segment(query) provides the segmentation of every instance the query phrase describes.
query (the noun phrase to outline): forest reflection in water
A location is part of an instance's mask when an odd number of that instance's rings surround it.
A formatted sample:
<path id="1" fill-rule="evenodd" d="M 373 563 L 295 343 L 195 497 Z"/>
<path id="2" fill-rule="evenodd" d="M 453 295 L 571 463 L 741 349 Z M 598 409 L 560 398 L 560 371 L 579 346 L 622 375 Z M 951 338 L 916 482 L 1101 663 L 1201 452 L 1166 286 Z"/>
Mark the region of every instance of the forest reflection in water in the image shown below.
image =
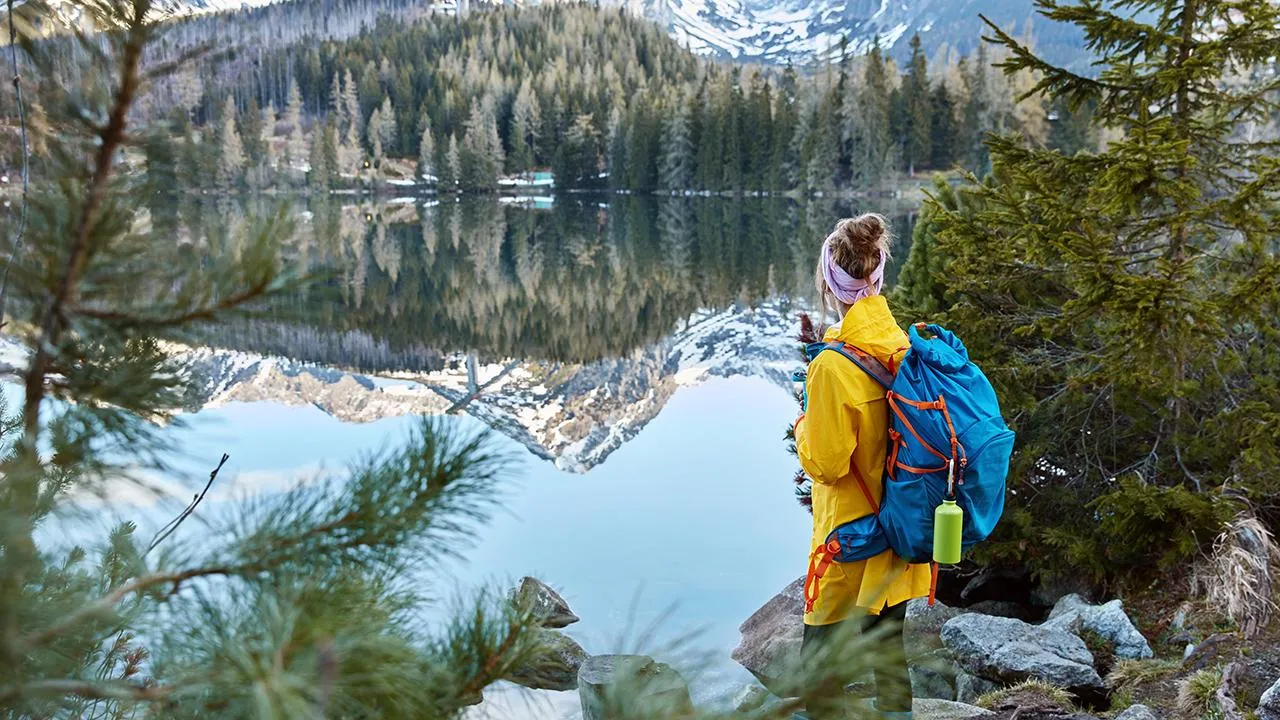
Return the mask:
<path id="1" fill-rule="evenodd" d="M 348 196 L 286 199 L 259 197 L 244 199 L 189 197 L 157 201 L 151 212 L 156 229 L 225 248 L 251 217 L 268 213 L 284 201 L 299 218 L 296 234 L 286 244 L 287 263 L 316 279 L 306 290 L 276 300 L 263 313 L 202 332 L 201 343 L 361 371 L 425 371 L 439 368 L 450 353 L 467 352 L 486 360 L 506 358 L 581 363 L 620 357 L 661 340 L 697 310 L 756 304 L 773 297 L 811 297 L 813 260 L 822 239 L 838 218 L 873 208 L 888 215 L 900 240 L 889 280 L 906 254 L 915 209 L 831 199 L 800 202 L 785 198 L 672 198 L 569 195 L 546 202 L 502 202 L 493 198 L 361 200 Z"/>

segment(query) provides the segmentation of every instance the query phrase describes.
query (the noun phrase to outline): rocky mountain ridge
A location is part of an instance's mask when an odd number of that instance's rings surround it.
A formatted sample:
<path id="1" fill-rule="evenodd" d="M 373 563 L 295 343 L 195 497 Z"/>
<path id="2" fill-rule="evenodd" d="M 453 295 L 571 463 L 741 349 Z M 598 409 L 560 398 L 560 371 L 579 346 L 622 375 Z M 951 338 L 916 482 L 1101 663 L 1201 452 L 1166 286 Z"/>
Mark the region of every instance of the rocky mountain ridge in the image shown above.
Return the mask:
<path id="1" fill-rule="evenodd" d="M 696 312 L 663 341 L 620 358 L 585 364 L 522 361 L 482 362 L 470 354 L 449 355 L 445 368 L 436 372 L 363 374 L 229 349 L 193 348 L 182 351 L 199 380 L 191 408 L 204 409 L 235 402 L 278 402 L 291 405 L 312 405 L 342 421 L 359 423 L 408 414 L 471 414 L 567 472 L 587 472 L 640 432 L 679 388 L 698 384 L 709 377 L 756 376 L 789 389 L 791 369 L 798 364 L 794 338 L 797 315 L 787 300 L 777 300 L 754 307 L 742 306 Z"/>

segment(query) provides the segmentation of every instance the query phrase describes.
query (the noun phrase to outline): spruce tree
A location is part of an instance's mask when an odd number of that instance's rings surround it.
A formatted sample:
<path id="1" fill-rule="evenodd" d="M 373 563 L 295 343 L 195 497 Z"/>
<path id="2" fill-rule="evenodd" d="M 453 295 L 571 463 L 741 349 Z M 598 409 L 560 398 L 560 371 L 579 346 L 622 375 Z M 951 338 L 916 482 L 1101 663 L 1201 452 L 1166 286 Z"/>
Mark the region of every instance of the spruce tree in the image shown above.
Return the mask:
<path id="1" fill-rule="evenodd" d="M 1020 435 L 1014 475 L 1020 480 L 993 554 L 1047 571 L 1087 571 L 1103 582 L 1139 581 L 1181 567 L 1213 538 L 1242 501 L 1254 503 L 1269 523 L 1279 520 L 1275 499 L 1280 491 L 1280 328 L 1275 321 L 1280 309 L 1280 179 L 1271 139 L 1238 132 L 1243 123 L 1272 114 L 1280 78 L 1262 72 L 1244 89 L 1223 83 L 1227 72 L 1270 65 L 1280 53 L 1280 11 L 1273 3 L 1218 0 L 1141 0 L 1124 5 L 1129 16 L 1100 11 L 1091 1 L 1076 5 L 1041 0 L 1045 17 L 1079 26 L 1099 60 L 1096 78 L 1058 68 L 994 25 L 994 38 L 1009 51 L 1000 66 L 1006 74 L 1032 71 L 1042 79 L 1029 91 L 1045 93 L 1074 111 L 1092 103 L 1098 124 L 1121 129 L 1124 135 L 1097 154 L 1028 147 L 1013 136 L 988 139 L 994 182 L 971 187 L 978 207 L 966 213 L 936 205 L 940 249 L 947 255 L 946 290 L 955 299 L 949 318 L 999 387 L 1002 403 Z"/>
<path id="2" fill-rule="evenodd" d="M 931 119 L 930 164 L 933 169 L 940 171 L 951 170 L 955 162 L 956 125 L 954 100 L 945 81 L 939 79 L 930 97 Z"/>
<path id="3" fill-rule="evenodd" d="M 916 167 L 930 163 L 932 159 L 932 123 L 934 116 L 926 58 L 922 50 L 919 35 L 913 35 L 910 45 L 912 51 L 907 75 L 903 78 L 902 95 L 905 122 L 904 135 L 904 160 L 909 174 L 914 174 Z"/>
<path id="4" fill-rule="evenodd" d="M 225 188 L 235 187 L 241 182 L 246 161 L 243 143 L 237 128 L 236 117 L 237 113 L 234 99 L 228 95 L 223 105 L 218 136 L 217 174 L 218 184 Z"/>
<path id="5" fill-rule="evenodd" d="M 682 95 L 676 99 L 675 106 L 671 113 L 662 123 L 662 135 L 660 145 L 661 155 L 659 167 L 660 182 L 663 189 L 673 193 L 692 188 L 694 151 L 690 124 L 692 111 L 686 98 Z"/>
<path id="6" fill-rule="evenodd" d="M 885 179 L 892 138 L 890 124 L 890 95 L 884 62 L 877 40 L 866 60 L 863 85 L 859 94 L 857 128 L 854 164 L 855 186 L 861 188 L 875 188 Z"/>
<path id="7" fill-rule="evenodd" d="M 429 184 L 435 184 L 437 180 L 437 170 L 435 163 L 436 149 L 428 118 L 424 117 L 422 124 L 422 130 L 419 145 L 417 172 L 419 182 L 425 182 Z"/>
<path id="8" fill-rule="evenodd" d="M 306 150 L 306 144 L 302 130 L 302 99 L 296 80 L 291 77 L 289 87 L 287 104 L 285 110 L 283 121 L 287 129 L 287 139 L 285 149 L 285 164 L 287 168 L 301 161 Z"/>
<path id="9" fill-rule="evenodd" d="M 450 135 L 449 142 L 441 166 L 440 179 L 442 187 L 452 192 L 458 189 L 460 177 L 460 153 L 456 135 Z"/>

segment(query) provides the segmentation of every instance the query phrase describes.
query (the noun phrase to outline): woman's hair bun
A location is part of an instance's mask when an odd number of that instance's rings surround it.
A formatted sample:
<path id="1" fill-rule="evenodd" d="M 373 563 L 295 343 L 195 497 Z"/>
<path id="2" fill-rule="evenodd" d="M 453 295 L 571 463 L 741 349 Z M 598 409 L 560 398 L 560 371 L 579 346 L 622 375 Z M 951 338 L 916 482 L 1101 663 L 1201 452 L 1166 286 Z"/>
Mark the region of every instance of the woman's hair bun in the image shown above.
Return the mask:
<path id="1" fill-rule="evenodd" d="M 842 219 L 836 225 L 827 242 L 831 243 L 832 258 L 854 278 L 865 279 L 880 265 L 881 256 L 889 256 L 892 239 L 886 219 L 878 213 L 865 213 L 856 217 Z"/>

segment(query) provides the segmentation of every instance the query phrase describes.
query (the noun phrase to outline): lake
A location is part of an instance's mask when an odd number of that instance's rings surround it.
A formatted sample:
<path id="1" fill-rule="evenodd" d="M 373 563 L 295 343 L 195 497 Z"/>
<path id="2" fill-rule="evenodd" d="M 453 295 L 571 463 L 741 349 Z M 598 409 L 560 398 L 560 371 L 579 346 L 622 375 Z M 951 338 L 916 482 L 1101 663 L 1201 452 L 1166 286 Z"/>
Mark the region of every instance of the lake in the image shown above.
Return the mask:
<path id="1" fill-rule="evenodd" d="M 203 331 L 191 339 L 190 357 L 201 374 L 181 441 L 187 485 L 163 485 L 174 497 L 188 497 L 223 451 L 232 457 L 202 513 L 214 514 L 230 496 L 271 491 L 342 467 L 363 454 L 399 443 L 422 414 L 493 433 L 494 442 L 519 460 L 501 488 L 502 509 L 444 571 L 430 574 L 429 591 L 441 599 L 491 582 L 505 586 L 531 574 L 560 589 L 582 621 L 567 630 L 591 653 L 644 650 L 693 674 L 695 696 L 706 701 L 734 690 L 749 678 L 729 658 L 740 622 L 805 570 L 810 520 L 793 496 L 794 459 L 787 454 L 782 433 L 797 411 L 790 374 L 799 364 L 795 335 L 797 313 L 812 304 L 812 267 L 821 240 L 838 218 L 866 209 L 835 200 L 601 197 L 571 195 L 557 198 L 359 200 L 340 196 L 292 202 L 298 232 L 286 245 L 289 265 L 318 279 L 310 289 L 279 299 L 263 314 Z M 241 232 L 253 214 L 269 212 L 276 199 L 183 198 L 153 200 L 150 219 L 156 230 L 187 238 Z M 542 693 L 532 702 L 497 693 L 488 706 L 499 716 L 557 717 L 577 707 L 574 693 Z M 912 216 L 894 207 L 879 207 L 894 219 L 899 261 L 906 256 Z M 121 514 L 141 498 L 119 497 Z M 663 648 L 692 630 L 677 652 Z"/>

